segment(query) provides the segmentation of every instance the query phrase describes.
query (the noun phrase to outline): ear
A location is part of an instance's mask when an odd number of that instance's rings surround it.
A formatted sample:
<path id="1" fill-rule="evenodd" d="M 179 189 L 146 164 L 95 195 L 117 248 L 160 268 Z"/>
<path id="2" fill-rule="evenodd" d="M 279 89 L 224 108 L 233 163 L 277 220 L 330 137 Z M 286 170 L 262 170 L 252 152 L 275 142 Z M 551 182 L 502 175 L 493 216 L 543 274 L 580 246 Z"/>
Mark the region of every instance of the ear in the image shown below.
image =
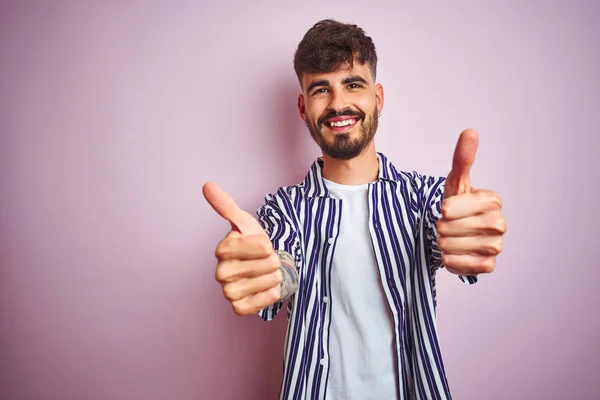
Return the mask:
<path id="1" fill-rule="evenodd" d="M 298 97 L 298 107 L 299 113 L 303 121 L 306 122 L 308 117 L 307 118 L 305 107 L 305 102 L 303 94 L 299 94 Z"/>
<path id="2" fill-rule="evenodd" d="M 376 97 L 376 101 L 377 109 L 378 113 L 381 113 L 383 109 L 384 101 L 384 91 L 383 86 L 379 83 L 377 83 L 375 89 L 376 87 L 376 94 L 375 92 Z"/>

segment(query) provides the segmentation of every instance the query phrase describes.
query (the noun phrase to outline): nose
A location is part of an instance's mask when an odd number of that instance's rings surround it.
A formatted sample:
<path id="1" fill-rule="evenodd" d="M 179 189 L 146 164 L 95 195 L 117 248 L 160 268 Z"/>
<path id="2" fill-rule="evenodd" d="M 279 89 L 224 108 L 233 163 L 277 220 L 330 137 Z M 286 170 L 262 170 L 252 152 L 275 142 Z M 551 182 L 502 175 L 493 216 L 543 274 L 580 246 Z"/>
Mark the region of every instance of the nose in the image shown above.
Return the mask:
<path id="1" fill-rule="evenodd" d="M 343 91 L 337 90 L 332 90 L 330 99 L 329 108 L 334 111 L 339 113 L 348 108 L 349 106 L 347 99 Z"/>

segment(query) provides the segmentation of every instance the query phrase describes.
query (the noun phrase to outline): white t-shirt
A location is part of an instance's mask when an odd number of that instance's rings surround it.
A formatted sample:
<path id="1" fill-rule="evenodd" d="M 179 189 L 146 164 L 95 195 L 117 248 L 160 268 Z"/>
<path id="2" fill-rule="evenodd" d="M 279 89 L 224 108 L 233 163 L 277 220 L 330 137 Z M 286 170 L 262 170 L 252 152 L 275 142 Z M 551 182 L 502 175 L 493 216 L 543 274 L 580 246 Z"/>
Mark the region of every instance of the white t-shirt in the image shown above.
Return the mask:
<path id="1" fill-rule="evenodd" d="M 342 201 L 341 223 L 338 236 L 331 274 L 331 295 L 330 364 L 327 392 L 327 400 L 345 400 L 394 399 L 398 398 L 393 319 L 382 286 L 368 226 L 369 211 L 368 207 L 368 185 L 348 186 L 325 180 L 325 184 L 332 197 Z"/>

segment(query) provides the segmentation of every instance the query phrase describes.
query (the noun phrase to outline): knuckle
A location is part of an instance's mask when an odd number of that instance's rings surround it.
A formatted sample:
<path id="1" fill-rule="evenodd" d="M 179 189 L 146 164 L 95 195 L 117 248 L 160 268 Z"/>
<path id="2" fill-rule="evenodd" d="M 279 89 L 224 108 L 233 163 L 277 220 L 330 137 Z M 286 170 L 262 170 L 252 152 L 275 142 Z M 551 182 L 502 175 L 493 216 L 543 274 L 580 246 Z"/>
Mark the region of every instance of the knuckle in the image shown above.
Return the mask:
<path id="1" fill-rule="evenodd" d="M 446 254 L 442 254 L 441 259 L 443 265 L 447 267 L 452 267 L 451 262 L 451 258 Z"/>
<path id="2" fill-rule="evenodd" d="M 273 246 L 270 240 L 267 236 L 261 236 L 260 243 L 264 252 L 266 254 L 273 252 Z"/>
<path id="3" fill-rule="evenodd" d="M 502 237 L 500 237 L 495 240 L 495 245 L 496 255 L 502 252 L 503 246 L 503 241 Z"/>
<path id="4" fill-rule="evenodd" d="M 494 271 L 495 269 L 495 258 L 491 257 L 487 259 L 486 259 L 483 264 L 482 266 L 484 273 L 490 273 Z"/>
<path id="5" fill-rule="evenodd" d="M 495 194 L 495 192 L 491 190 L 487 189 L 481 189 L 476 192 L 478 196 L 485 199 L 489 199 L 493 197 Z"/>
<path id="6" fill-rule="evenodd" d="M 494 199 L 498 209 L 501 209 L 503 205 L 503 202 L 501 198 L 498 194 L 495 193 L 494 195 Z"/>
<path id="7" fill-rule="evenodd" d="M 494 255 L 494 247 L 492 244 L 488 244 L 490 245 L 485 246 L 482 253 L 483 255 L 488 256 Z"/>
<path id="8" fill-rule="evenodd" d="M 502 240 L 500 239 L 496 239 L 492 241 L 486 246 L 486 253 L 489 255 L 493 255 L 491 256 L 498 255 L 502 250 Z"/>
<path id="9" fill-rule="evenodd" d="M 244 316 L 249 315 L 249 312 L 248 307 L 238 303 L 232 303 L 232 308 L 235 314 L 239 316 Z"/>
<path id="10" fill-rule="evenodd" d="M 490 198 L 493 194 L 494 193 L 492 190 L 486 189 L 482 189 L 475 191 L 475 193 L 478 197 L 485 199 L 486 199 Z"/>
<path id="11" fill-rule="evenodd" d="M 485 196 L 493 209 L 500 209 L 502 206 L 502 200 L 499 195 L 495 192 L 490 190 L 485 191 Z"/>
<path id="12" fill-rule="evenodd" d="M 215 272 L 215 280 L 219 282 L 225 281 L 226 277 L 224 270 L 224 267 L 220 264 L 218 264 L 216 269 Z"/>
<path id="13" fill-rule="evenodd" d="M 506 232 L 507 228 L 507 226 L 506 221 L 504 217 L 500 216 L 497 220 L 495 224 L 495 229 L 497 233 L 503 234 Z"/>
<path id="14" fill-rule="evenodd" d="M 239 290 L 234 287 L 233 285 L 229 284 L 227 285 L 223 285 L 223 293 L 225 298 L 231 302 L 232 301 L 238 300 L 238 296 Z"/>
<path id="15" fill-rule="evenodd" d="M 495 269 L 495 257 L 491 256 L 486 258 L 477 265 L 474 267 L 472 272 L 473 274 L 488 273 L 492 273 Z"/>
<path id="16" fill-rule="evenodd" d="M 224 239 L 218 244 L 216 248 L 215 253 L 216 258 L 220 260 L 225 259 L 230 251 L 231 244 L 230 240 L 226 239 Z"/>
<path id="17" fill-rule="evenodd" d="M 446 270 L 451 273 L 456 275 L 460 275 L 465 274 L 464 272 L 456 269 L 455 268 L 446 266 Z"/>
<path id="18" fill-rule="evenodd" d="M 444 237 L 439 237 L 438 240 L 438 246 L 440 250 L 445 251 L 448 249 L 448 239 Z M 447 256 L 443 256 L 446 257 L 447 259 Z"/>
<path id="19" fill-rule="evenodd" d="M 474 195 L 478 201 L 484 204 L 491 210 L 500 209 L 502 206 L 502 201 L 499 195 L 495 192 L 491 190 L 483 189 L 474 193 Z"/>
<path id="20" fill-rule="evenodd" d="M 275 285 L 279 284 L 280 283 L 283 281 L 283 274 L 280 268 L 279 268 L 273 272 L 272 275 L 272 284 Z"/>
<path id="21" fill-rule="evenodd" d="M 442 201 L 441 206 L 441 210 L 442 218 L 448 218 L 451 210 L 451 204 L 450 200 L 452 199 L 446 199 Z"/>
<path id="22" fill-rule="evenodd" d="M 439 235 L 444 235 L 446 231 L 446 224 L 444 220 L 440 219 L 437 223 L 436 225 L 436 229 Z"/>
<path id="23" fill-rule="evenodd" d="M 272 269 L 278 270 L 281 265 L 281 260 L 279 256 L 275 253 L 274 253 L 270 255 L 267 260 L 267 266 Z"/>
<path id="24" fill-rule="evenodd" d="M 279 285 L 273 288 L 268 290 L 267 295 L 266 297 L 268 302 L 267 306 L 270 305 L 274 304 L 280 300 L 280 294 L 281 294 Z"/>
<path id="25" fill-rule="evenodd" d="M 231 271 L 235 271 L 237 262 L 236 264 L 232 259 L 231 261 L 223 262 L 218 263 L 215 273 L 215 278 L 218 282 L 222 282 L 222 283 L 230 281 L 233 275 Z"/>
<path id="26" fill-rule="evenodd" d="M 252 237 L 248 237 L 249 240 L 251 240 L 252 245 L 256 252 L 262 254 L 270 254 L 273 250 L 273 246 L 269 238 L 265 235 L 256 235 Z"/>

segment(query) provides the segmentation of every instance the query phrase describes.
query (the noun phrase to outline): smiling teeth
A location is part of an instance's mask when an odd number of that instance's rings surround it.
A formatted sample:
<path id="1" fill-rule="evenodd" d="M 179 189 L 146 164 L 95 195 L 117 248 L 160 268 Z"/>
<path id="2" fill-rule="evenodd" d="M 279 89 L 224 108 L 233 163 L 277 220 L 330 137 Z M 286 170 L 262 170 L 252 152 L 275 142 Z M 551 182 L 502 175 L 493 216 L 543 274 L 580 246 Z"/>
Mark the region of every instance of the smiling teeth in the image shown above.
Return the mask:
<path id="1" fill-rule="evenodd" d="M 347 120 L 330 122 L 330 126 L 333 127 L 341 127 L 350 125 L 356 122 L 354 121 L 356 120 L 350 119 Z"/>

